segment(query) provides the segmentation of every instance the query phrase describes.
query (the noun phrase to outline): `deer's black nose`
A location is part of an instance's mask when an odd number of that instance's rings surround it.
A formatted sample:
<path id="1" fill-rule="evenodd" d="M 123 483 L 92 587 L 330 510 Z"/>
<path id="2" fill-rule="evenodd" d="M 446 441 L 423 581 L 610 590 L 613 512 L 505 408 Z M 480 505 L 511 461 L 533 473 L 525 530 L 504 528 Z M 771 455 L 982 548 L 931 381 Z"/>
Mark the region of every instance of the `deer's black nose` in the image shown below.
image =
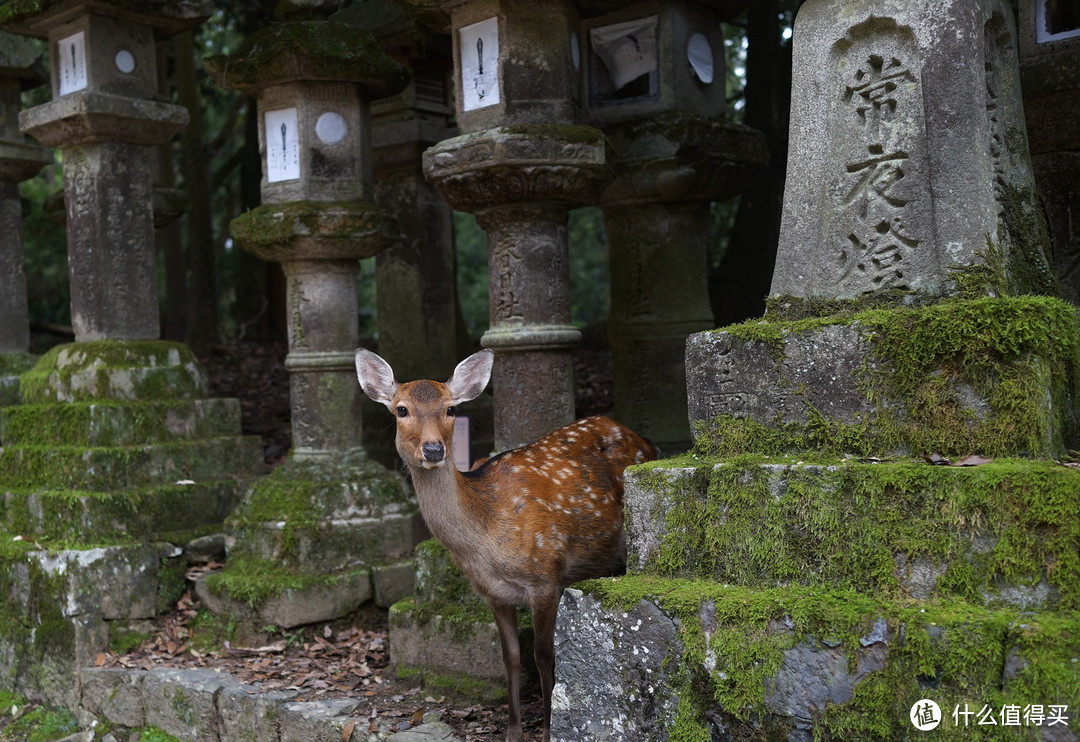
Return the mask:
<path id="1" fill-rule="evenodd" d="M 435 443 L 424 443 L 422 447 L 422 452 L 425 460 L 432 463 L 436 463 L 442 461 L 445 456 L 445 448 L 443 444 L 437 442 Z"/>

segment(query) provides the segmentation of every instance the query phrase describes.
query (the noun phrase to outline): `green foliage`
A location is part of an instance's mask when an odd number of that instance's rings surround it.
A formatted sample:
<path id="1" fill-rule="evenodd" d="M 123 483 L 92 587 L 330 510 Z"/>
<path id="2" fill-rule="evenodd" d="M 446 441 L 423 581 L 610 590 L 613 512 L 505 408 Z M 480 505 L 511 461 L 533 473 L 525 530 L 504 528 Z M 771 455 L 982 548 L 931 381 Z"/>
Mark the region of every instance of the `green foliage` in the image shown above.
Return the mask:
<path id="1" fill-rule="evenodd" d="M 74 733 L 78 731 L 78 723 L 73 713 L 66 709 L 49 709 L 42 707 L 35 707 L 17 718 L 14 722 L 0 730 L 0 741 L 23 742 L 51 742 Z"/>

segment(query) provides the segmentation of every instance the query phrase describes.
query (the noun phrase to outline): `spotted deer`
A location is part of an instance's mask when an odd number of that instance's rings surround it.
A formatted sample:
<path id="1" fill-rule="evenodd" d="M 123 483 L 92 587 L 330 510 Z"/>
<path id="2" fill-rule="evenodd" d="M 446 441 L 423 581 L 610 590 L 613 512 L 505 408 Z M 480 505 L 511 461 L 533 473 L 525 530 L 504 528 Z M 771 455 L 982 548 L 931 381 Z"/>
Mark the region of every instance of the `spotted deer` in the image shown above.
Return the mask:
<path id="1" fill-rule="evenodd" d="M 575 581 L 620 573 L 624 569 L 623 496 L 625 467 L 657 458 L 655 446 L 623 425 L 604 417 L 588 417 L 553 431 L 531 444 L 496 455 L 474 470 L 462 473 L 453 464 L 453 434 L 456 406 L 479 396 L 488 383 L 493 363 L 492 351 L 481 351 L 461 361 L 446 384 L 428 380 L 397 384 L 391 366 L 375 353 L 359 348 L 354 356 L 362 391 L 396 415 L 396 448 L 409 470 L 423 517 L 433 535 L 448 548 L 455 562 L 492 609 L 499 633 L 509 697 L 508 742 L 522 741 L 520 706 L 520 652 L 515 608 L 522 604 L 531 610 L 534 629 L 534 654 L 540 677 L 544 705 L 543 740 L 549 740 L 552 687 L 554 683 L 553 648 L 557 607 L 563 589 Z"/>

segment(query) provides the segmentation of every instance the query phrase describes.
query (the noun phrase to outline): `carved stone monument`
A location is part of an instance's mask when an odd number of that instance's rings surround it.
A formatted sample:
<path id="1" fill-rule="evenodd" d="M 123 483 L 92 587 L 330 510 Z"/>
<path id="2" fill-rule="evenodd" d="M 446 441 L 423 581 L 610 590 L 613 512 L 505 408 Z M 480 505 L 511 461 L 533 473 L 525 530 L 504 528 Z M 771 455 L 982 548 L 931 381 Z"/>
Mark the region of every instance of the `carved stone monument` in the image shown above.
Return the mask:
<path id="1" fill-rule="evenodd" d="M 38 48 L 28 39 L 0 32 L 0 406 L 17 402 L 18 374 L 31 367 L 29 324 L 22 237 L 22 207 L 17 183 L 33 176 L 44 166 L 52 161 L 52 152 L 28 143 L 19 129 L 20 92 L 40 85 L 47 80 L 47 73 L 42 65 Z"/>
<path id="2" fill-rule="evenodd" d="M 359 341 L 356 281 L 360 258 L 371 257 L 397 239 L 392 218 L 373 203 L 370 100 L 400 91 L 407 83 L 406 71 L 381 50 L 372 36 L 350 25 L 311 18 L 333 10 L 335 3 L 286 3 L 283 20 L 258 30 L 232 55 L 207 58 L 206 66 L 219 85 L 253 94 L 258 104 L 260 152 L 263 160 L 262 205 L 232 221 L 231 231 L 240 246 L 263 259 L 282 262 L 287 281 L 288 337 L 293 446 L 289 461 L 253 487 L 228 522 L 231 539 L 226 572 L 199 584 L 199 593 L 216 611 L 245 611 L 235 598 L 245 599 L 258 615 L 258 622 L 287 627 L 340 617 L 373 597 L 385 606 L 411 590 L 412 566 L 397 562 L 411 553 L 423 524 L 407 496 L 403 478 L 368 459 L 362 445 L 361 394 L 352 357 Z M 267 569 L 278 577 L 267 585 Z"/>
<path id="3" fill-rule="evenodd" d="M 797 167 L 788 167 L 784 213 L 771 295 L 829 299 L 852 299 L 887 290 L 905 294 L 911 302 L 957 295 L 965 284 L 962 275 L 977 270 L 994 274 L 981 290 L 989 295 L 1052 291 L 1055 283 L 1044 240 L 1046 232 L 1033 188 L 1020 98 L 1015 36 L 1008 7 L 992 3 L 956 3 L 932 13 L 926 3 L 877 2 L 866 4 L 838 0 L 806 4 L 799 17 L 803 32 L 796 42 L 790 150 L 803 155 Z M 955 59 L 970 59 L 970 69 L 958 70 Z M 844 17 L 842 34 L 837 31 L 836 18 Z"/>

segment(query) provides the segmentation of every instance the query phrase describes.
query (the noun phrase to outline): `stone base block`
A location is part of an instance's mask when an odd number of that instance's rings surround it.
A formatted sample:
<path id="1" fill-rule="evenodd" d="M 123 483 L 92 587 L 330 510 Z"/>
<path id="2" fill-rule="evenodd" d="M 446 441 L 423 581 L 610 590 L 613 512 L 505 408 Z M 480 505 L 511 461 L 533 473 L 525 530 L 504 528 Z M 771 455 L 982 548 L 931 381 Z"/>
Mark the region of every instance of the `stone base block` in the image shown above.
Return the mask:
<path id="1" fill-rule="evenodd" d="M 214 613 L 220 615 L 232 614 L 257 624 L 256 629 L 269 625 L 282 629 L 335 620 L 355 611 L 372 597 L 371 573 L 365 568 L 343 573 L 333 574 L 314 573 L 302 574 L 263 570 L 245 573 L 234 569 L 221 574 L 201 579 L 196 585 L 196 591 L 203 603 Z"/>
<path id="2" fill-rule="evenodd" d="M 390 612 L 390 652 L 393 669 L 399 677 L 418 677 L 426 688 L 432 688 L 472 702 L 505 703 L 507 697 L 505 669 L 502 660 L 498 631 L 490 611 L 469 606 L 443 605 L 441 613 L 428 604 L 421 607 L 408 599 L 392 606 Z M 532 655 L 533 632 L 530 625 L 519 628 L 521 648 L 523 685 L 536 687 L 539 681 Z"/>
<path id="3" fill-rule="evenodd" d="M 1042 297 L 1015 297 L 946 302 L 918 309 L 875 310 L 794 321 L 755 321 L 689 337 L 687 348 L 689 413 L 698 448 L 724 457 L 746 452 L 826 450 L 833 453 L 884 456 L 908 453 L 920 454 L 1055 457 L 1077 442 L 1077 372 L 1080 361 L 1080 343 L 1075 308 L 1061 301 Z"/>
<path id="4" fill-rule="evenodd" d="M 1076 740 L 1074 722 L 1080 698 L 1074 659 L 1080 651 L 1080 614 L 984 609 L 964 603 L 891 602 L 844 591 L 797 588 L 756 591 L 722 584 L 638 576 L 585 583 L 564 593 L 556 627 L 556 684 L 553 696 L 552 739 L 560 742 L 771 739 L 804 742 L 813 740 L 906 739 L 914 732 L 909 715 L 914 704 L 928 698 L 939 706 L 940 738 L 969 739 L 983 705 L 990 707 L 1000 727 L 1002 710 L 1015 708 L 1023 727 L 1025 707 L 1040 706 L 1044 719 L 1027 722 L 1024 739 Z M 965 732 L 963 710 L 973 711 Z"/>
<path id="5" fill-rule="evenodd" d="M 843 461 L 813 464 L 792 460 L 762 463 L 761 457 L 746 457 L 690 466 L 649 465 L 629 469 L 625 488 L 629 569 L 673 577 L 695 577 L 761 588 L 786 584 L 842 588 L 903 598 L 963 599 L 974 604 L 1080 610 L 1080 568 L 1075 557 L 1080 537 L 1080 471 L 1051 462 L 1003 460 L 972 467 L 933 466 L 920 460 L 874 463 Z"/>
<path id="6" fill-rule="evenodd" d="M 54 402 L 81 402 L 95 400 L 141 400 L 171 398 L 201 398 L 206 396 L 206 378 L 204 370 L 190 349 L 183 344 L 165 341 L 102 341 L 59 345 L 44 354 L 33 369 L 22 376 L 20 388 L 24 404 L 36 404 Z"/>

